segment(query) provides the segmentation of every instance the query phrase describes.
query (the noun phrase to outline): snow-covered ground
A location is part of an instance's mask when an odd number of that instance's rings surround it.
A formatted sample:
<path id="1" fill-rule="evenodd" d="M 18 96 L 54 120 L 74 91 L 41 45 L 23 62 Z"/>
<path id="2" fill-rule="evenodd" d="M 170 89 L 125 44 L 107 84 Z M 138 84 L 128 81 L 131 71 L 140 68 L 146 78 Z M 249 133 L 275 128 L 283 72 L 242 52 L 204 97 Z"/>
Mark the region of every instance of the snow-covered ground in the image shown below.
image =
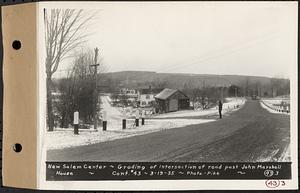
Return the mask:
<path id="1" fill-rule="evenodd" d="M 132 127 L 134 120 L 128 120 L 127 129 L 122 130 L 120 125 L 118 130 L 115 128 L 105 131 L 100 130 L 96 131 L 92 129 L 79 129 L 79 135 L 73 135 L 73 128 L 67 129 L 57 129 L 53 132 L 48 132 L 46 141 L 48 149 L 60 149 L 70 147 L 86 145 L 118 139 L 125 138 L 138 135 L 141 135 L 166 129 L 170 129 L 177 128 L 189 125 L 205 123 L 213 121 L 212 119 L 208 120 L 209 119 L 202 120 L 204 119 L 173 119 L 161 120 L 145 119 L 145 125 L 137 127 Z M 110 125 L 107 126 L 110 128 Z"/>
<path id="2" fill-rule="evenodd" d="M 209 115 L 218 114 L 218 107 L 209 109 L 201 110 L 186 110 L 168 113 L 164 114 L 160 114 L 155 116 L 157 118 L 166 118 L 185 117 L 193 117 Z M 231 112 L 237 110 L 241 107 L 242 107 L 245 102 L 245 99 L 243 98 L 226 98 L 226 100 L 227 102 L 223 104 L 223 108 L 222 112 L 224 113 Z M 237 108 L 235 107 L 239 106 L 239 108 Z"/>
<path id="3" fill-rule="evenodd" d="M 290 98 L 286 98 L 276 97 L 274 98 L 263 98 L 263 100 L 268 102 L 269 103 L 273 104 L 274 105 L 279 105 L 283 102 L 288 103 L 290 103 Z"/>
<path id="4" fill-rule="evenodd" d="M 290 100 L 287 98 L 263 98 L 265 99 L 261 99 L 260 103 L 262 107 L 271 113 L 280 114 L 288 114 L 286 113 L 290 111 L 289 107 L 290 109 L 289 103 L 290 105 Z M 285 107 L 281 105 L 284 103 L 286 104 Z"/>
<path id="5" fill-rule="evenodd" d="M 284 152 L 283 152 L 278 160 L 279 161 L 283 162 L 287 162 L 291 161 L 291 153 L 289 152 L 291 152 L 290 148 L 290 144 L 285 148 Z"/>
<path id="6" fill-rule="evenodd" d="M 277 155 L 280 150 L 279 148 L 275 149 L 266 149 L 262 154 L 256 161 L 259 162 L 275 162 L 273 161 L 280 162 L 290 162 L 291 160 L 290 144 L 284 148 L 283 153 L 282 151 L 278 157 Z"/>
<path id="7" fill-rule="evenodd" d="M 124 116 L 122 112 L 121 113 L 120 108 L 114 107 L 112 107 L 110 103 L 111 101 L 110 97 L 108 96 L 101 96 L 101 100 L 102 104 L 101 104 L 104 111 L 106 111 L 107 117 L 107 121 L 109 124 L 109 129 L 112 130 L 117 130 L 121 129 L 120 123 L 121 125 L 121 120 L 122 120 Z"/>
<path id="8" fill-rule="evenodd" d="M 207 122 L 216 121 L 213 119 L 192 119 L 189 117 L 195 116 L 210 115 L 219 113 L 217 108 L 205 110 L 196 111 L 192 110 L 180 111 L 171 113 L 163 114 L 154 117 L 157 118 L 166 118 L 164 119 L 152 119 L 152 117 L 146 118 L 145 125 L 137 127 L 134 127 L 134 119 L 127 119 L 127 128 L 123 130 L 122 127 L 122 120 L 124 117 L 123 109 L 121 108 L 111 106 L 110 102 L 110 98 L 106 96 L 101 97 L 102 101 L 102 108 L 106 111 L 107 115 L 107 131 L 102 131 L 102 128 L 100 128 L 96 131 L 92 129 L 79 129 L 79 135 L 73 135 L 73 128 L 65 129 L 61 129 L 57 128 L 52 132 L 47 132 L 47 137 L 46 141 L 48 149 L 58 149 L 76 146 L 80 146 L 119 139 L 139 135 L 141 135 L 166 129 L 170 129 L 182 127 L 189 125 L 207 123 Z M 223 113 L 226 114 L 240 108 L 245 102 L 245 98 L 228 98 L 226 103 L 223 104 Z M 235 108 L 238 104 L 239 108 Z"/>

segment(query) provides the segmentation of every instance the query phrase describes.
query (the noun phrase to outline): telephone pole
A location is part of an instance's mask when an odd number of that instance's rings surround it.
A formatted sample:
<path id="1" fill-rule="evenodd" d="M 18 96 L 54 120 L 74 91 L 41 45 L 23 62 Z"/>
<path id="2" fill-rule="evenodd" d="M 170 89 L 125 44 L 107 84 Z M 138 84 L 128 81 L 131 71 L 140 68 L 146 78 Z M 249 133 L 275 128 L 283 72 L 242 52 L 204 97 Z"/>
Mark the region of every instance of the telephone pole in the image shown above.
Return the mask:
<path id="1" fill-rule="evenodd" d="M 221 89 L 221 101 L 223 104 L 223 90 L 224 86 L 222 86 Z"/>
<path id="2" fill-rule="evenodd" d="M 94 119 L 94 128 L 96 131 L 97 127 L 97 120 L 98 118 L 97 113 L 98 97 L 98 68 L 99 64 L 97 62 L 98 54 L 99 50 L 97 47 L 94 49 L 95 53 L 94 64 L 90 65 L 90 66 L 94 67 L 94 77 L 95 81 L 94 98 L 94 113 L 93 111 Z"/>

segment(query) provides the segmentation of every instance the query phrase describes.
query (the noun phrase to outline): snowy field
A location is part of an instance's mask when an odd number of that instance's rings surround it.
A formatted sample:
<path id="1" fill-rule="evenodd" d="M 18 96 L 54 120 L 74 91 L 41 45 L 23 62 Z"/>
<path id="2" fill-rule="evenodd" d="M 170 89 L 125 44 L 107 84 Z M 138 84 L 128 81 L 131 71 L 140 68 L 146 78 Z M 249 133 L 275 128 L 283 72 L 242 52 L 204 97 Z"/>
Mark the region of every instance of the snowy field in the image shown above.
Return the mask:
<path id="1" fill-rule="evenodd" d="M 127 119 L 127 128 L 123 130 L 122 127 L 122 120 L 124 116 L 117 107 L 111 107 L 109 97 L 105 96 L 102 99 L 103 103 L 103 107 L 107 113 L 107 131 L 102 131 L 102 128 L 99 128 L 97 132 L 93 129 L 79 129 L 79 135 L 73 135 L 73 128 L 65 129 L 57 128 L 52 132 L 47 132 L 47 136 L 46 141 L 48 149 L 59 149 L 77 146 L 87 145 L 101 142 L 110 141 L 118 139 L 141 135 L 162 130 L 183 127 L 189 125 L 200 124 L 209 122 L 217 120 L 213 119 L 194 119 L 189 117 L 197 116 L 210 115 L 218 114 L 218 109 L 216 108 L 204 110 L 188 110 L 158 115 L 153 118 L 165 118 L 163 119 L 153 119 L 150 117 L 146 119 L 144 126 L 134 127 L 134 119 Z M 223 113 L 225 115 L 242 107 L 245 102 L 245 98 L 228 98 L 226 103 L 223 104 Z M 236 108 L 238 104 L 239 108 Z"/>

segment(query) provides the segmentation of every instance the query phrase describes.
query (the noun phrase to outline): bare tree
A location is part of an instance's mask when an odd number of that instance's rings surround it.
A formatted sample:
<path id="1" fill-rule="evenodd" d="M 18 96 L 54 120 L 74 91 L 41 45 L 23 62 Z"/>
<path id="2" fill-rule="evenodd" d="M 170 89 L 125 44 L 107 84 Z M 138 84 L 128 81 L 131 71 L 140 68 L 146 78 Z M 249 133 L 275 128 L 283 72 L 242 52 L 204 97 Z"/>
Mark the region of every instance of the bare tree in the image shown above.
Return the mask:
<path id="1" fill-rule="evenodd" d="M 272 97 L 274 97 L 282 95 L 289 95 L 290 93 L 290 83 L 289 79 L 277 78 L 276 76 L 275 78 L 271 78 L 270 81 L 271 93 Z"/>
<path id="2" fill-rule="evenodd" d="M 52 104 L 52 96 L 51 92 L 52 82 L 52 76 L 57 70 L 61 61 L 67 57 L 70 52 L 81 44 L 86 40 L 87 34 L 83 33 L 82 31 L 94 16 L 94 14 L 84 14 L 84 10 L 66 9 L 50 9 L 49 14 L 45 8 L 44 13 L 45 30 L 46 52 L 46 57 L 45 64 L 46 62 L 47 88 L 47 118 L 49 129 L 49 131 L 53 131 L 54 127 L 54 120 Z"/>
<path id="3" fill-rule="evenodd" d="M 80 121 L 81 119 L 83 124 L 91 124 L 94 118 L 93 116 L 95 106 L 97 113 L 100 109 L 98 104 L 94 104 L 93 95 L 95 89 L 94 74 L 94 70 L 91 66 L 94 61 L 94 53 L 91 50 L 78 53 L 74 60 L 72 69 L 69 69 L 68 76 L 60 80 L 59 89 L 61 94 L 59 99 L 59 103 L 53 108 L 57 110 L 61 120 L 57 120 L 63 128 L 68 127 L 72 122 L 73 111 L 79 111 Z M 100 73 L 102 72 L 103 68 L 100 68 Z M 100 63 L 100 67 L 103 65 Z"/>

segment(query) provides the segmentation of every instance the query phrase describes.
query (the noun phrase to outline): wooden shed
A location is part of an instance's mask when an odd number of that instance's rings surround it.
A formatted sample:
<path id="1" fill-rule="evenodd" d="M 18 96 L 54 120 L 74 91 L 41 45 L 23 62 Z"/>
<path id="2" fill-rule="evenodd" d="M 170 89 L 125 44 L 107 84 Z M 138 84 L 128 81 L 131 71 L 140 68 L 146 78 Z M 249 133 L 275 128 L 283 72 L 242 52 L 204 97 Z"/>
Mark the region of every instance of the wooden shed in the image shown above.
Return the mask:
<path id="1" fill-rule="evenodd" d="M 157 104 L 158 111 L 161 113 L 173 112 L 175 111 L 189 109 L 189 99 L 185 94 L 178 90 L 170 89 L 167 88 L 165 89 L 155 96 L 155 100 Z"/>

